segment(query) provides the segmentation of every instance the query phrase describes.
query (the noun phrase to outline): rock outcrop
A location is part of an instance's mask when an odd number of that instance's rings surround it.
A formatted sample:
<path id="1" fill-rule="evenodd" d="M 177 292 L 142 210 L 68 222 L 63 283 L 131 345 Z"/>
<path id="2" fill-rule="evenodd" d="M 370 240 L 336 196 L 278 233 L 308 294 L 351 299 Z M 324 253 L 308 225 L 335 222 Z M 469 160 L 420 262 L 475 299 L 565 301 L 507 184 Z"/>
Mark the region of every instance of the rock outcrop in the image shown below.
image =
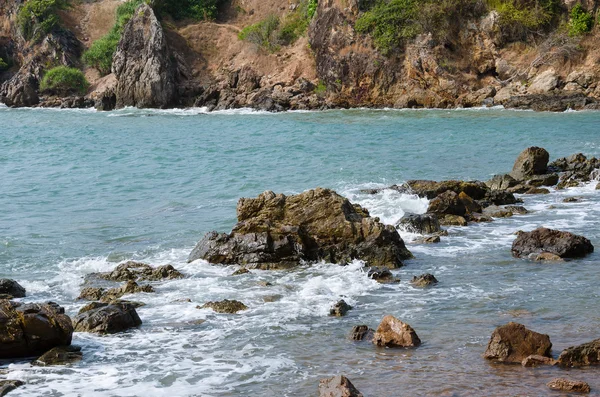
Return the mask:
<path id="1" fill-rule="evenodd" d="M 348 378 L 342 375 L 338 375 L 331 378 L 321 379 L 319 383 L 319 397 L 363 397 L 363 394 L 358 391 Z"/>
<path id="2" fill-rule="evenodd" d="M 52 349 L 45 353 L 36 360 L 32 362 L 32 365 L 41 366 L 47 366 L 62 365 L 71 364 L 80 361 L 82 357 L 81 347 L 72 345 L 70 346 L 64 346 L 56 347 Z"/>
<path id="3" fill-rule="evenodd" d="M 41 304 L 30 303 L 24 304 L 6 300 L 0 300 L 0 359 L 24 357 L 39 355 L 54 347 L 70 345 L 72 339 L 73 327 L 70 319 L 64 312 L 64 308 L 52 302 Z"/>
<path id="4" fill-rule="evenodd" d="M 322 260 L 333 263 L 346 263 L 354 259 L 361 259 L 372 265 L 394 268 L 402 265 L 402 260 L 412 257 L 394 226 L 381 224 L 378 219 L 370 217 L 367 211 L 360 206 L 351 204 L 348 200 L 329 189 L 318 188 L 297 195 L 287 196 L 266 191 L 254 199 L 240 198 L 237 208 L 238 222 L 230 234 L 209 233 L 198 243 L 188 258 L 190 262 L 200 258 L 218 264 L 239 264 L 247 267 L 267 269 L 296 266 L 302 261 L 314 262 Z"/>
<path id="5" fill-rule="evenodd" d="M 26 292 L 25 288 L 20 285 L 19 283 L 14 280 L 10 279 L 0 279 L 0 299 L 22 298 L 26 296 Z"/>
<path id="6" fill-rule="evenodd" d="M 171 265 L 165 265 L 154 268 L 144 263 L 133 261 L 127 261 L 120 264 L 111 272 L 107 273 L 99 273 L 91 274 L 106 280 L 119 282 L 128 281 L 157 281 L 182 278 L 185 276 L 177 270 Z"/>
<path id="7" fill-rule="evenodd" d="M 73 320 L 74 327 L 76 332 L 86 332 L 102 334 L 112 334 L 124 331 L 131 328 L 137 327 L 143 323 L 137 313 L 133 304 L 122 302 L 107 303 L 95 302 L 86 306 Z"/>
<path id="8" fill-rule="evenodd" d="M 441 230 L 438 218 L 436 214 L 427 213 L 425 214 L 406 214 L 400 219 L 396 225 L 398 229 L 403 229 L 409 232 L 423 234 L 431 234 L 436 233 L 441 231 Z"/>
<path id="9" fill-rule="evenodd" d="M 532 355 L 538 355 L 551 358 L 551 350 L 552 344 L 548 335 L 538 333 L 530 330 L 521 324 L 511 322 L 495 329 L 491 337 L 484 355 L 485 358 L 496 362 L 509 363 L 522 363 L 524 359 Z"/>
<path id="10" fill-rule="evenodd" d="M 174 104 L 176 92 L 175 79 L 175 68 L 163 29 L 150 6 L 143 2 L 136 11 L 125 27 L 113 58 L 112 71 L 117 79 L 116 94 L 116 107 L 133 106 L 143 108 L 164 108 Z"/>
<path id="11" fill-rule="evenodd" d="M 569 367 L 579 367 L 593 365 L 600 365 L 600 339 L 596 339 L 596 340 L 577 346 L 567 348 L 561 353 L 558 359 L 559 365 Z"/>
<path id="12" fill-rule="evenodd" d="M 547 387 L 553 390 L 570 392 L 583 393 L 590 393 L 591 389 L 588 383 L 583 381 L 573 380 L 568 379 L 564 378 L 556 378 L 551 381 L 547 383 Z"/>
<path id="13" fill-rule="evenodd" d="M 587 238 L 567 232 L 544 228 L 542 227 L 529 232 L 520 232 L 512 245 L 511 251 L 514 257 L 526 257 L 532 254 L 538 254 L 547 253 L 554 254 L 562 258 L 577 258 L 582 257 L 594 251 L 594 247 Z"/>
<path id="14" fill-rule="evenodd" d="M 421 341 L 413 328 L 409 325 L 390 315 L 386 315 L 379 325 L 373 338 L 373 343 L 378 346 L 383 347 L 416 347 L 420 345 Z"/>
<path id="15" fill-rule="evenodd" d="M 521 152 L 516 160 L 510 175 L 517 180 L 524 180 L 535 175 L 541 175 L 546 173 L 549 159 L 549 154 L 545 149 L 537 147 L 530 147 Z"/>

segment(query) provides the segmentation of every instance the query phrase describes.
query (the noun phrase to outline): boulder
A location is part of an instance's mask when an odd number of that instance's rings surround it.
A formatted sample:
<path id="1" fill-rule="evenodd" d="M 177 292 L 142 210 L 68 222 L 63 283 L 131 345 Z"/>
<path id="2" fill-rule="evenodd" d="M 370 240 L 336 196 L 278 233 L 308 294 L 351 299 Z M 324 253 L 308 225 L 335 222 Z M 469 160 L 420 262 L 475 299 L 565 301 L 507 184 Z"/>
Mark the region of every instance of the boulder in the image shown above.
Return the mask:
<path id="1" fill-rule="evenodd" d="M 524 193 L 527 194 L 549 194 L 550 192 L 548 189 L 544 188 L 535 187 L 531 187 L 531 188 L 525 191 Z"/>
<path id="2" fill-rule="evenodd" d="M 64 308 L 52 302 L 41 304 L 30 303 L 26 304 L 3 300 L 0 304 L 0 359 L 26 357 L 42 354 L 53 347 L 70 345 L 72 339 L 73 327 L 70 319 L 64 312 Z"/>
<path id="3" fill-rule="evenodd" d="M 0 279 L 0 299 L 5 298 L 3 299 L 22 298 L 26 296 L 26 292 L 25 288 L 20 285 L 19 283 L 14 280 L 10 279 Z"/>
<path id="4" fill-rule="evenodd" d="M 547 383 L 547 387 L 553 390 L 562 391 L 582 393 L 589 393 L 591 390 L 589 384 L 583 381 L 573 380 L 568 379 L 564 378 L 556 378 Z"/>
<path id="5" fill-rule="evenodd" d="M 456 193 L 457 195 L 463 192 L 475 200 L 482 200 L 490 190 L 483 182 L 475 181 L 467 181 L 451 180 L 438 182 L 429 180 L 408 180 L 405 185 L 389 187 L 392 189 L 402 192 L 411 192 L 421 197 L 425 197 L 431 200 L 443 193 L 449 191 Z"/>
<path id="6" fill-rule="evenodd" d="M 596 339 L 596 340 L 577 346 L 566 348 L 560 355 L 557 360 L 559 365 L 569 367 L 578 367 L 594 365 L 600 365 L 600 339 Z"/>
<path id="7" fill-rule="evenodd" d="M 234 314 L 240 311 L 249 309 L 246 305 L 239 301 L 235 300 L 230 300 L 226 299 L 221 301 L 211 301 L 204 304 L 203 306 L 199 307 L 200 309 L 209 308 L 213 310 L 218 313 L 223 313 Z"/>
<path id="8" fill-rule="evenodd" d="M 467 209 L 464 203 L 459 198 L 459 194 L 452 191 L 447 191 L 442 193 L 432 200 L 430 201 L 429 206 L 427 212 L 432 213 L 438 215 L 454 215 L 463 216 L 467 213 Z"/>
<path id="9" fill-rule="evenodd" d="M 21 381 L 17 380 L 0 380 L 0 397 L 4 396 L 19 387 L 24 385 L 25 383 Z"/>
<path id="10" fill-rule="evenodd" d="M 444 226 L 467 226 L 467 221 L 463 216 L 446 214 L 440 220 L 440 224 Z"/>
<path id="11" fill-rule="evenodd" d="M 133 304 L 123 302 L 105 303 L 96 302 L 86 306 L 87 310 L 79 313 L 73 320 L 75 331 L 80 332 L 86 332 L 102 334 L 112 334 L 124 331 L 139 326 L 142 322 L 137 313 Z"/>
<path id="12" fill-rule="evenodd" d="M 545 186 L 555 186 L 559 181 L 559 175 L 554 173 L 550 173 L 552 174 L 536 175 L 532 176 L 527 180 L 526 185 L 538 187 Z"/>
<path id="13" fill-rule="evenodd" d="M 593 252 L 594 248 L 590 241 L 587 238 L 567 232 L 549 229 L 541 227 L 530 232 L 520 232 L 513 243 L 511 251 L 514 257 L 526 257 L 532 254 L 551 253 L 563 258 L 576 258 L 585 256 L 589 253 Z"/>
<path id="14" fill-rule="evenodd" d="M 521 324 L 511 322 L 495 329 L 491 337 L 484 355 L 486 359 L 504 363 L 522 363 L 524 359 L 531 355 L 538 355 L 551 358 L 551 349 L 552 345 L 548 335 L 538 333 L 530 330 Z"/>
<path id="15" fill-rule="evenodd" d="M 355 341 L 361 341 L 365 340 L 372 341 L 375 331 L 366 325 L 359 325 L 353 327 L 348 338 Z"/>
<path id="16" fill-rule="evenodd" d="M 465 208 L 467 216 L 468 215 L 475 213 L 481 213 L 482 209 L 482 206 L 465 193 L 464 192 L 460 192 L 458 196 L 458 199 L 462 204 Z"/>
<path id="17" fill-rule="evenodd" d="M 427 234 L 431 234 L 439 232 L 441 230 L 438 218 L 436 214 L 428 213 L 424 214 L 406 214 L 400 219 L 396 225 L 397 229 L 403 229 L 407 231 L 412 233 Z"/>
<path id="18" fill-rule="evenodd" d="M 523 367 L 535 367 L 544 365 L 551 366 L 556 365 L 557 361 L 550 357 L 547 357 L 539 355 L 531 355 L 527 357 L 521 362 L 521 363 Z"/>
<path id="19" fill-rule="evenodd" d="M 545 174 L 548 166 L 549 154 L 545 149 L 537 147 L 530 147 L 521 152 L 514 164 L 513 169 L 510 174 L 514 178 L 517 180 L 524 180 L 532 176 Z"/>
<path id="20" fill-rule="evenodd" d="M 338 375 L 331 378 L 321 379 L 319 382 L 319 397 L 363 397 L 363 394 L 358 391 L 354 386 L 349 379 L 342 375 Z"/>
<path id="21" fill-rule="evenodd" d="M 352 306 L 348 305 L 343 299 L 337 302 L 331 307 L 330 311 L 330 315 L 332 316 L 341 317 L 345 315 L 348 311 L 352 309 Z"/>
<path id="22" fill-rule="evenodd" d="M 389 269 L 385 268 L 377 267 L 372 267 L 367 269 L 367 277 L 376 281 L 383 284 L 387 284 L 396 283 L 400 282 L 400 279 L 394 276 Z"/>
<path id="23" fill-rule="evenodd" d="M 545 71 L 534 77 L 527 91 L 530 94 L 541 94 L 546 93 L 555 89 L 558 85 L 559 80 L 558 77 L 553 69 L 550 69 Z"/>
<path id="24" fill-rule="evenodd" d="M 439 283 L 438 282 L 434 275 L 427 273 L 428 274 L 423 274 L 419 276 L 414 276 L 412 280 L 411 279 L 411 284 L 412 284 L 418 287 L 424 287 L 432 285 Z"/>
<path id="25" fill-rule="evenodd" d="M 504 207 L 505 209 L 513 213 L 514 214 L 526 214 L 530 212 L 526 209 L 526 208 L 522 206 L 509 205 Z"/>
<path id="26" fill-rule="evenodd" d="M 490 180 L 485 183 L 491 190 L 505 190 L 518 184 L 518 181 L 508 174 L 501 175 L 494 175 Z"/>
<path id="27" fill-rule="evenodd" d="M 414 330 L 411 326 L 390 315 L 386 315 L 379 325 L 373 338 L 373 343 L 381 347 L 416 347 L 420 345 L 421 341 Z"/>
<path id="28" fill-rule="evenodd" d="M 166 36 L 160 23 L 149 5 L 142 3 L 125 26 L 116 51 L 113 57 L 112 71 L 117 79 L 116 94 L 116 107 L 134 106 L 141 108 L 164 108 L 174 103 L 176 93 L 174 60 L 167 44 Z"/>
<path id="29" fill-rule="evenodd" d="M 521 200 L 516 198 L 512 192 L 505 190 L 492 190 L 487 193 L 483 201 L 481 202 L 486 202 L 495 205 L 502 205 L 513 204 L 517 203 L 522 202 Z M 481 206 L 487 206 L 486 204 Z"/>
<path id="30" fill-rule="evenodd" d="M 41 366 L 45 366 L 62 365 L 71 364 L 81 360 L 82 358 L 81 347 L 72 345 L 70 346 L 64 346 L 56 347 L 52 349 L 45 353 L 33 362 L 32 361 L 32 365 Z"/>
<path id="31" fill-rule="evenodd" d="M 134 261 L 127 261 L 120 264 L 111 272 L 94 274 L 98 277 L 107 280 L 120 282 L 127 281 L 138 281 L 142 280 L 153 281 L 159 281 L 169 279 L 176 279 L 185 277 L 171 265 L 165 265 L 154 268 L 147 264 Z"/>
<path id="32" fill-rule="evenodd" d="M 505 218 L 513 216 L 513 212 L 505 208 L 500 207 L 495 205 L 487 207 L 483 210 L 483 214 L 494 218 Z"/>
<path id="33" fill-rule="evenodd" d="M 324 261 L 343 264 L 355 259 L 363 260 L 371 265 L 393 268 L 402 266 L 402 260 L 412 257 L 394 226 L 382 224 L 379 219 L 370 217 L 367 211 L 358 205 L 353 205 L 346 199 L 329 189 L 318 188 L 297 195 L 287 196 L 266 191 L 254 199 L 240 198 L 237 208 L 238 221 L 230 234 L 209 233 L 198 243 L 188 258 L 189 263 L 200 258 L 216 264 L 238 264 L 248 267 L 265 269 L 293 267 L 304 261 L 309 262 Z"/>

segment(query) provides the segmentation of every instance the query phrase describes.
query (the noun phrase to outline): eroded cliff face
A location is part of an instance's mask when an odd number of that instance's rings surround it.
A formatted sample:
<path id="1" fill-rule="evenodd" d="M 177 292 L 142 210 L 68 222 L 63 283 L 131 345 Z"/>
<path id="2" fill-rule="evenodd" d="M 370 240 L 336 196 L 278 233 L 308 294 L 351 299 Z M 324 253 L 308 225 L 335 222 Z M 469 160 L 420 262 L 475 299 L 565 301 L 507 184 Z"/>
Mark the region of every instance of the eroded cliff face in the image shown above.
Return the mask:
<path id="1" fill-rule="evenodd" d="M 102 109 L 133 105 L 141 107 L 206 106 L 210 109 L 249 107 L 275 111 L 294 109 L 319 109 L 335 107 L 433 107 L 437 108 L 503 105 L 507 107 L 562 111 L 568 108 L 597 108 L 600 95 L 600 30 L 597 25 L 584 39 L 570 39 L 565 35 L 552 33 L 528 42 L 509 42 L 500 34 L 498 13 L 492 12 L 476 17 L 458 19 L 453 23 L 451 39 L 442 43 L 431 34 L 423 34 L 408 42 L 401 50 L 384 55 L 378 51 L 369 35 L 357 33 L 354 26 L 361 14 L 358 0 L 320 0 L 306 35 L 272 53 L 237 37 L 241 29 L 273 15 L 283 18 L 297 7 L 297 0 L 231 0 L 222 11 L 218 20 L 195 23 L 167 20 L 153 22 L 135 17 L 125 30 L 137 33 L 121 43 L 113 65 L 113 75 L 102 78 L 92 69 L 86 68 L 86 74 L 92 85 L 86 104 L 92 103 Z M 78 65 L 78 45 L 88 46 L 112 26 L 106 15 L 120 3 L 115 0 L 103 0 L 81 3 L 61 15 L 65 28 L 60 40 L 51 39 L 34 46 L 21 40 L 13 21 L 19 2 L 0 0 L 0 11 L 8 16 L 0 27 L 0 52 L 13 51 L 19 67 L 0 75 L 0 81 L 7 80 L 0 91 L 3 101 L 12 106 L 31 106 L 38 102 L 37 84 L 44 70 L 38 66 L 60 53 L 60 64 Z M 579 4 L 595 14 L 599 7 L 598 0 L 563 0 L 563 6 L 569 8 Z M 43 105 L 64 104 L 41 97 Z M 63 41 L 72 36 L 70 44 Z"/>

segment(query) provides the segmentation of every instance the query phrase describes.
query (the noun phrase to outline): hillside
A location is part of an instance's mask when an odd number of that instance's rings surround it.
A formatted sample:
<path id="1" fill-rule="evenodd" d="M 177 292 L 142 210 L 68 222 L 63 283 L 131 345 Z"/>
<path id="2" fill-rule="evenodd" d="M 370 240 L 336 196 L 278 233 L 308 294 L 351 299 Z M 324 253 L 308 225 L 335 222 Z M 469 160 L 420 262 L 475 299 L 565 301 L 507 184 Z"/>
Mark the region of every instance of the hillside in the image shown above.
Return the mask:
<path id="1" fill-rule="evenodd" d="M 0 0 L 0 57 L 6 61 L 0 72 L 0 100 L 10 106 L 96 107 L 103 110 L 123 106 L 156 107 L 206 106 L 212 109 L 247 107 L 277 111 L 291 109 L 319 109 L 337 107 L 429 107 L 442 108 L 502 105 L 506 107 L 541 110 L 597 109 L 600 96 L 600 32 L 597 0 L 422 0 L 293 0 L 285 1 L 234 0 L 218 2 L 211 15 L 176 15 L 166 1 L 134 11 L 135 4 L 117 32 L 115 22 L 122 0 L 107 0 L 79 2 L 56 7 L 57 24 L 37 37 L 26 37 L 18 15 L 28 2 Z M 77 87 L 40 85 L 50 68 L 62 65 L 82 70 L 89 84 Z M 84 54 L 108 34 L 115 34 L 114 45 L 119 44 L 113 59 L 103 66 L 92 64 Z M 33 34 L 38 34 L 44 18 L 32 16 Z M 52 0 L 58 4 L 68 0 Z"/>

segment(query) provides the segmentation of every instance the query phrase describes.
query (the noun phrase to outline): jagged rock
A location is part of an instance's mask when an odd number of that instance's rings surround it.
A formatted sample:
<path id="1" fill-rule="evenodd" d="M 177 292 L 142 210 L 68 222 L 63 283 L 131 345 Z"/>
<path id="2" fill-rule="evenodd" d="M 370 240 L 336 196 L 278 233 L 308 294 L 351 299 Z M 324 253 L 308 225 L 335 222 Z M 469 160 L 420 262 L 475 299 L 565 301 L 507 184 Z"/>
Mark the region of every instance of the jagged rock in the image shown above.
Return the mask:
<path id="1" fill-rule="evenodd" d="M 431 236 L 420 238 L 412 242 L 415 244 L 432 244 L 441 242 L 441 240 L 440 236 L 434 235 L 436 236 Z"/>
<path id="2" fill-rule="evenodd" d="M 600 365 L 600 338 L 589 342 L 578 346 L 570 347 L 564 350 L 563 351 L 558 358 L 558 365 L 570 367 L 578 367 L 594 365 Z"/>
<path id="3" fill-rule="evenodd" d="M 25 288 L 20 285 L 19 283 L 14 280 L 10 279 L 0 279 L 0 298 L 10 299 L 15 298 L 22 298 L 26 296 L 26 292 Z"/>
<path id="4" fill-rule="evenodd" d="M 203 306 L 199 307 L 200 309 L 209 308 L 213 310 L 218 313 L 225 313 L 234 314 L 240 311 L 248 309 L 246 305 L 239 301 L 235 300 L 229 300 L 225 299 L 225 300 L 205 303 Z"/>
<path id="5" fill-rule="evenodd" d="M 584 237 L 567 232 L 549 229 L 541 227 L 530 232 L 522 232 L 518 234 L 517 238 L 513 243 L 511 251 L 514 257 L 526 257 L 531 254 L 540 254 L 544 252 L 554 254 L 562 258 L 576 258 L 585 256 L 589 253 L 593 252 L 594 248 L 590 241 Z"/>
<path id="6" fill-rule="evenodd" d="M 86 332 L 102 334 L 112 334 L 124 331 L 131 328 L 138 327 L 142 322 L 135 309 L 134 305 L 125 302 L 105 303 L 96 302 L 86 306 L 87 310 L 79 313 L 73 320 L 74 327 L 76 332 Z"/>
<path id="7" fill-rule="evenodd" d="M 592 109 L 597 108 L 598 103 L 595 99 L 580 92 L 574 92 L 555 90 L 547 93 L 512 96 L 502 104 L 507 108 L 540 111 L 563 112 L 568 109 L 578 110 L 587 109 Z"/>
<path id="8" fill-rule="evenodd" d="M 367 277 L 372 279 L 380 283 L 385 284 L 396 283 L 400 282 L 400 278 L 394 277 L 390 270 L 386 268 L 372 267 L 367 269 Z"/>
<path id="9" fill-rule="evenodd" d="M 549 69 L 541 73 L 535 77 L 528 88 L 528 94 L 543 94 L 555 89 L 557 86 L 559 81 L 558 77 L 553 69 Z"/>
<path id="10" fill-rule="evenodd" d="M 516 160 L 510 175 L 517 180 L 523 180 L 536 175 L 542 175 L 546 173 L 548 165 L 549 154 L 545 149 L 537 147 L 530 147 L 521 152 Z"/>
<path id="11" fill-rule="evenodd" d="M 64 346 L 56 347 L 52 349 L 45 353 L 33 362 L 32 361 L 32 365 L 41 366 L 45 366 L 62 365 L 71 364 L 81 360 L 82 358 L 81 347 L 72 345 L 70 346 Z"/>
<path id="12" fill-rule="evenodd" d="M 559 174 L 546 174 L 542 175 L 535 175 L 527 179 L 526 185 L 538 187 L 543 186 L 552 186 L 556 185 L 559 181 Z"/>
<path id="13" fill-rule="evenodd" d="M 183 278 L 184 276 L 171 265 L 165 265 L 154 268 L 144 263 L 133 261 L 128 261 L 118 265 L 112 272 L 106 273 L 97 273 L 95 275 L 102 279 L 121 282 L 122 281 L 137 281 L 141 280 L 154 281 L 158 281 L 168 279 L 174 279 Z"/>
<path id="14" fill-rule="evenodd" d="M 439 283 L 438 282 L 434 275 L 427 273 L 428 274 L 423 274 L 419 276 L 414 276 L 412 280 L 411 279 L 411 284 L 412 284 L 418 287 L 424 287 Z"/>
<path id="15" fill-rule="evenodd" d="M 493 220 L 490 216 L 478 213 L 473 213 L 469 215 L 469 221 L 477 223 L 488 222 L 493 222 Z"/>
<path id="16" fill-rule="evenodd" d="M 430 201 L 427 213 L 433 213 L 439 216 L 448 214 L 453 215 L 463 216 L 468 212 L 463 202 L 459 199 L 459 195 L 452 191 L 447 191 L 442 193 L 432 200 Z"/>
<path id="17" fill-rule="evenodd" d="M 319 397 L 363 397 L 363 394 L 358 391 L 354 386 L 349 379 L 342 375 L 338 375 L 331 378 L 321 379 L 319 382 Z"/>
<path id="18" fill-rule="evenodd" d="M 373 339 L 373 343 L 381 347 L 416 347 L 420 345 L 421 341 L 412 327 L 391 315 L 386 315 L 382 320 L 377 329 Z"/>
<path id="19" fill-rule="evenodd" d="M 374 334 L 375 331 L 366 325 L 359 325 L 353 327 L 349 335 L 349 339 L 357 341 L 361 341 L 365 340 L 372 341 Z"/>
<path id="20" fill-rule="evenodd" d="M 352 306 L 348 305 L 343 299 L 334 304 L 331 308 L 330 311 L 330 315 L 332 316 L 341 317 L 345 315 L 348 311 L 352 309 Z"/>
<path id="21" fill-rule="evenodd" d="M 176 91 L 175 82 L 175 68 L 163 29 L 149 5 L 142 3 L 134 13 L 132 18 L 125 26 L 116 51 L 113 58 L 112 71 L 117 79 L 116 96 L 116 107 L 134 106 L 142 108 L 164 108 L 174 103 Z"/>
<path id="22" fill-rule="evenodd" d="M 557 361 L 550 357 L 547 357 L 539 355 L 531 355 L 523 359 L 521 363 L 523 367 L 535 367 L 544 365 L 551 366 L 556 365 Z"/>
<path id="23" fill-rule="evenodd" d="M 501 205 L 514 204 L 522 201 L 516 198 L 513 193 L 507 190 L 492 190 L 485 195 L 485 199 L 481 201 L 484 202 L 491 203 L 491 205 Z M 484 207 L 489 205 L 481 205 Z"/>
<path id="24" fill-rule="evenodd" d="M 106 76 L 103 77 L 92 86 L 90 92 L 86 97 L 93 102 L 94 106 L 97 110 L 108 111 L 115 109 L 117 100 L 116 93 L 118 81 L 116 77 L 112 72 Z"/>
<path id="25" fill-rule="evenodd" d="M 520 206 L 509 205 L 504 208 L 514 214 L 526 214 L 530 212 L 525 208 L 526 207 Z"/>
<path id="26" fill-rule="evenodd" d="M 7 395 L 9 393 L 19 387 L 25 384 L 24 382 L 17 380 L 0 380 L 0 397 Z"/>
<path id="27" fill-rule="evenodd" d="M 431 200 L 443 193 L 451 191 L 458 195 L 463 192 L 474 200 L 480 200 L 485 198 L 490 189 L 483 182 L 475 181 L 465 181 L 451 180 L 438 182 L 429 180 L 408 180 L 405 185 L 389 187 L 400 192 L 408 190 L 421 197 L 425 197 Z"/>
<path id="28" fill-rule="evenodd" d="M 398 222 L 396 226 L 398 229 L 402 228 L 409 232 L 423 234 L 431 234 L 439 232 L 441 230 L 438 218 L 436 214 L 427 213 L 419 215 L 415 214 L 407 214 L 402 217 Z"/>
<path id="29" fill-rule="evenodd" d="M 548 385 L 546 386 L 553 390 L 562 391 L 574 392 L 581 393 L 589 393 L 591 390 L 589 384 L 583 381 L 572 380 L 563 378 L 556 378 L 546 384 Z"/>
<path id="30" fill-rule="evenodd" d="M 240 268 L 232 273 L 232 277 L 233 276 L 241 275 L 251 273 L 248 269 L 244 268 Z"/>
<path id="31" fill-rule="evenodd" d="M 468 215 L 475 213 L 481 213 L 482 209 L 481 205 L 475 201 L 469 196 L 465 193 L 464 192 L 460 192 L 458 196 L 458 199 L 463 205 L 465 208 L 467 216 Z M 456 214 L 459 215 L 461 214 Z"/>
<path id="32" fill-rule="evenodd" d="M 375 266 L 384 266 L 392 268 L 402 266 L 402 259 L 412 258 L 412 254 L 406 248 L 394 226 L 381 224 L 378 219 L 370 217 L 367 211 L 358 205 L 353 205 L 346 199 L 329 189 L 318 188 L 297 195 L 287 196 L 268 191 L 253 199 L 240 198 L 237 208 L 238 222 L 230 234 L 208 233 L 196 246 L 188 258 L 189 262 L 199 259 L 204 259 L 211 263 L 238 264 L 248 267 L 266 269 L 292 267 L 303 261 L 314 262 L 322 260 L 332 263 L 346 263 L 354 259 L 361 259 Z"/>
<path id="33" fill-rule="evenodd" d="M 80 300 L 86 300 L 97 301 L 101 299 L 105 293 L 105 289 L 104 288 L 96 287 L 86 287 L 81 290 L 80 294 L 77 299 Z"/>
<path id="34" fill-rule="evenodd" d="M 511 322 L 495 329 L 491 337 L 486 350 L 483 356 L 487 359 L 505 363 L 521 363 L 526 358 L 531 355 L 538 355 L 551 358 L 551 349 L 552 345 L 548 335 L 538 333 L 530 330 L 521 324 Z"/>
<path id="35" fill-rule="evenodd" d="M 113 288 L 107 290 L 99 287 L 87 287 L 82 290 L 78 298 L 84 300 L 100 300 L 104 302 L 110 302 L 118 299 L 124 295 L 138 293 L 150 293 L 154 292 L 153 286 L 147 285 L 140 286 L 134 281 L 128 280 L 126 283 L 119 287 Z"/>
<path id="36" fill-rule="evenodd" d="M 440 219 L 440 224 L 444 226 L 467 226 L 467 221 L 464 217 L 456 215 L 452 215 L 448 214 L 441 218 Z"/>
<path id="37" fill-rule="evenodd" d="M 492 190 L 505 190 L 518 184 L 518 181 L 508 174 L 501 175 L 495 175 L 485 184 Z"/>
<path id="38" fill-rule="evenodd" d="M 3 300 L 0 304 L 0 359 L 32 356 L 41 354 L 56 346 L 70 345 L 72 337 L 73 329 L 70 318 L 64 313 L 64 309 L 55 303 L 51 302 L 40 304 L 31 303 L 27 304 L 19 303 L 13 301 Z"/>

